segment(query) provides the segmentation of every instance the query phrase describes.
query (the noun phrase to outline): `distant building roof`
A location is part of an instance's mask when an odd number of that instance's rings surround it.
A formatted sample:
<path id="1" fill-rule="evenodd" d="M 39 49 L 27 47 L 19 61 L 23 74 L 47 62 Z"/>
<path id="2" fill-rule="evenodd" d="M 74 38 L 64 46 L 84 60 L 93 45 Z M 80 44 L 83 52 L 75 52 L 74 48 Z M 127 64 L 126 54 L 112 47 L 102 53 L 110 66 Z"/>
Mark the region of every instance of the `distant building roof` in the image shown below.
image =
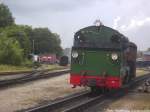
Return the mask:
<path id="1" fill-rule="evenodd" d="M 142 53 L 144 54 L 142 55 L 150 55 L 150 51 L 146 51 Z"/>

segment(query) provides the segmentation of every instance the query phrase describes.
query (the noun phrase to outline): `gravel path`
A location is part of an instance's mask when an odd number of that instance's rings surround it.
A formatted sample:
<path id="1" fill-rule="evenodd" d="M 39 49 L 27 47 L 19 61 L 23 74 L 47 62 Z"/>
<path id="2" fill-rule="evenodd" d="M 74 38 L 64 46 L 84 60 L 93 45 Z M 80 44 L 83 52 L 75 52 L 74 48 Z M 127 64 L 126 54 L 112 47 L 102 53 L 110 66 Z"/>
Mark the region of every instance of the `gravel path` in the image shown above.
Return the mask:
<path id="1" fill-rule="evenodd" d="M 150 72 L 150 71 L 141 69 L 137 69 L 136 72 L 136 76 L 138 76 L 136 77 L 141 76 Z"/>
<path id="2" fill-rule="evenodd" d="M 69 75 L 67 74 L 62 76 L 52 78 L 50 79 L 45 79 L 37 81 L 32 82 L 27 84 L 24 84 L 20 86 L 15 86 L 17 87 L 10 88 L 3 90 L 0 91 L 0 112 L 12 112 L 17 110 L 26 109 L 30 107 L 32 107 L 40 103 L 40 102 L 49 101 L 55 99 L 59 97 L 63 97 L 67 95 L 81 90 L 82 89 L 83 91 L 83 88 L 80 88 L 72 89 L 71 86 L 68 81 L 69 81 Z"/>
<path id="3" fill-rule="evenodd" d="M 130 93 L 125 96 L 120 98 L 121 99 L 114 100 L 116 99 L 112 100 L 108 100 L 110 99 L 103 101 L 105 102 L 99 103 L 96 105 L 92 107 L 87 110 L 83 111 L 86 112 L 150 112 L 150 93 Z"/>
<path id="4" fill-rule="evenodd" d="M 125 96 L 122 98 L 116 101 L 109 105 L 107 109 L 110 110 L 108 109 L 117 110 L 115 109 L 120 110 L 122 109 L 127 110 L 149 110 L 150 112 L 150 94 L 148 93 L 130 93 L 126 96 Z"/>

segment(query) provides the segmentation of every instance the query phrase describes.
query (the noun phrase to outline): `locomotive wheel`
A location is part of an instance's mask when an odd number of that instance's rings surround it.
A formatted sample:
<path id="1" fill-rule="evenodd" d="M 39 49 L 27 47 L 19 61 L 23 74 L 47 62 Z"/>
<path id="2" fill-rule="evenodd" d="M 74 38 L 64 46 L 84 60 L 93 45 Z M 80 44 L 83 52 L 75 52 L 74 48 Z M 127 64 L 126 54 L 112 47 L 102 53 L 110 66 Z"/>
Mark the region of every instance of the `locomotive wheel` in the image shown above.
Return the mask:
<path id="1" fill-rule="evenodd" d="M 130 78 L 128 71 L 126 71 L 126 76 L 124 78 L 123 84 L 127 84 L 129 82 Z"/>
<path id="2" fill-rule="evenodd" d="M 135 70 L 136 72 L 136 67 L 135 62 L 131 61 L 130 61 L 129 65 L 130 69 L 129 74 L 129 81 L 130 81 L 135 78 L 136 75 Z"/>
<path id="3" fill-rule="evenodd" d="M 90 87 L 92 93 L 93 93 L 97 92 L 97 88 L 95 87 Z"/>
<path id="4" fill-rule="evenodd" d="M 89 88 L 91 88 L 91 93 L 96 93 L 100 94 L 101 93 L 105 93 L 106 89 L 105 91 L 105 88 L 102 88 L 94 86 Z"/>

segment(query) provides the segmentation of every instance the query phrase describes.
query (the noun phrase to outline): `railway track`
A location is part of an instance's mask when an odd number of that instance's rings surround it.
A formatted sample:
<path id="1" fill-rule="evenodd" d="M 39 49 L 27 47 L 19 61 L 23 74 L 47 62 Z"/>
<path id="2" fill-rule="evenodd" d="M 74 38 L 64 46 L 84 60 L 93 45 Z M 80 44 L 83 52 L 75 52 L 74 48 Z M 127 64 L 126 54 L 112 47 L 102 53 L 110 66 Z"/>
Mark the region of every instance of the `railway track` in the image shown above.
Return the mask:
<path id="1" fill-rule="evenodd" d="M 63 70 L 54 72 L 46 73 L 44 73 L 48 71 L 37 71 L 30 73 L 27 75 L 17 78 L 10 79 L 6 80 L 1 80 L 0 83 L 0 87 L 1 89 L 4 88 L 12 86 L 18 84 L 26 83 L 30 81 L 42 79 L 54 77 L 62 75 L 66 73 L 69 73 L 70 70 Z"/>
<path id="2" fill-rule="evenodd" d="M 11 75 L 11 76 L 15 75 L 26 74 L 26 73 L 31 74 L 37 72 L 46 72 L 50 70 L 50 69 L 36 70 L 37 69 L 30 71 L 24 71 L 10 72 L 0 72 L 0 76 L 7 76 Z M 57 70 L 57 69 L 56 68 L 56 70 Z"/>
<path id="3" fill-rule="evenodd" d="M 77 95 L 67 98 L 61 99 L 63 100 L 56 101 L 52 103 L 50 103 L 46 105 L 42 105 L 25 111 L 26 112 L 82 112 L 88 108 L 92 106 L 97 104 L 98 103 L 102 103 L 106 100 L 112 97 L 112 96 L 117 94 L 117 97 L 120 97 L 126 94 L 127 90 L 133 89 L 134 88 L 138 86 L 141 82 L 150 77 L 150 74 L 146 74 L 143 76 L 137 77 L 135 80 L 122 88 L 118 90 L 109 92 L 106 94 L 94 95 L 94 96 L 88 91 L 84 93 L 81 93 Z"/>
<path id="4" fill-rule="evenodd" d="M 32 71 L 21 71 L 17 72 L 0 72 L 0 76 L 13 75 L 18 75 L 28 73 L 32 73 Z"/>
<path id="5" fill-rule="evenodd" d="M 62 111 L 67 108 L 71 106 L 73 104 L 71 103 L 76 104 L 82 101 L 87 100 L 88 100 L 89 96 L 90 96 L 90 92 L 88 91 L 82 91 L 82 92 L 74 94 L 75 95 L 70 95 L 64 98 L 50 103 L 46 105 L 42 105 L 38 107 L 36 107 L 32 109 L 26 110 L 26 112 L 49 112 L 47 111 L 57 112 Z M 57 107 L 57 111 L 56 109 Z"/>

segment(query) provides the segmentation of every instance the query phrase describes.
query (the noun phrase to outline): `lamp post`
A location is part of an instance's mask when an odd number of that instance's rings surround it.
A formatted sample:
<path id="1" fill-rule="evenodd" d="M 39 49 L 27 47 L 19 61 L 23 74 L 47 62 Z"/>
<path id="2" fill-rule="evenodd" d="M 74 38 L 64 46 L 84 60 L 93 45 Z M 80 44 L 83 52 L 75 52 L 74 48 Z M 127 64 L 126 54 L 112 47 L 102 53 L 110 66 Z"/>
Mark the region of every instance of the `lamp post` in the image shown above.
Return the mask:
<path id="1" fill-rule="evenodd" d="M 33 54 L 34 56 L 35 50 L 35 45 L 33 44 L 35 44 L 34 40 L 32 40 L 32 44 Z"/>

